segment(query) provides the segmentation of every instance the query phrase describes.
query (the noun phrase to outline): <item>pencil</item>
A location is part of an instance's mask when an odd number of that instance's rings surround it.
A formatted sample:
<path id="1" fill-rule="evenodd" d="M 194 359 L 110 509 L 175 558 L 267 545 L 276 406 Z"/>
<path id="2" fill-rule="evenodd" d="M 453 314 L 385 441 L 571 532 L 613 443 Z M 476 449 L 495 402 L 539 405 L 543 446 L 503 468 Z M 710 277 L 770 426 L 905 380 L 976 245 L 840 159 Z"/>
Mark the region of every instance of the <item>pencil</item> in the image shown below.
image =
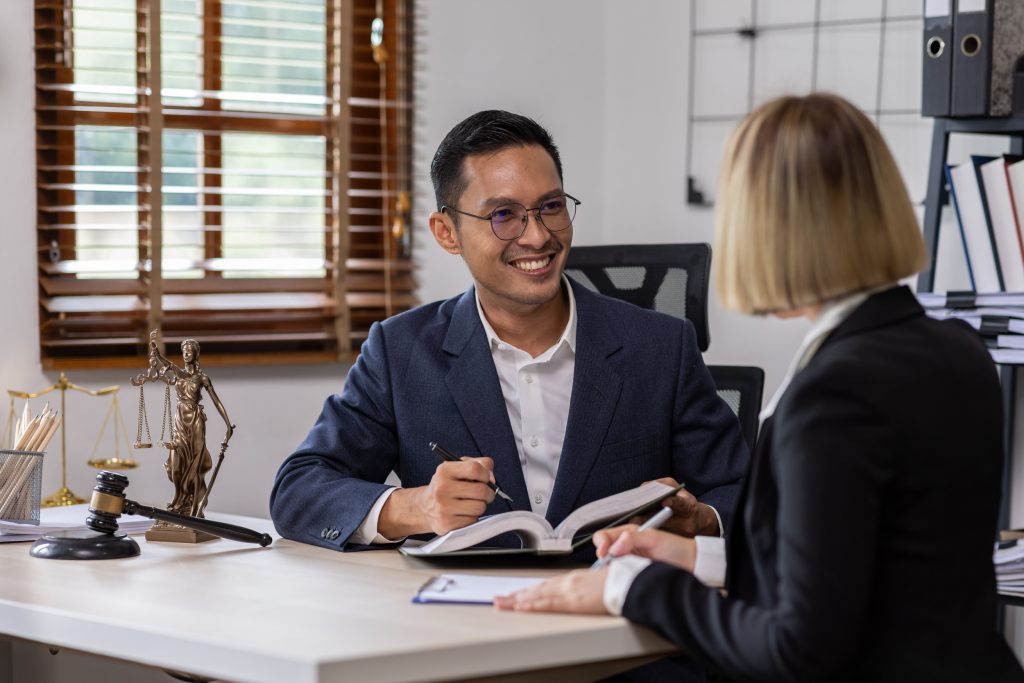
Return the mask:
<path id="1" fill-rule="evenodd" d="M 435 442 L 430 442 L 429 446 L 433 452 L 446 461 L 458 462 L 462 460 Z M 487 484 L 496 494 L 510 503 L 514 501 L 494 482 L 487 482 Z"/>

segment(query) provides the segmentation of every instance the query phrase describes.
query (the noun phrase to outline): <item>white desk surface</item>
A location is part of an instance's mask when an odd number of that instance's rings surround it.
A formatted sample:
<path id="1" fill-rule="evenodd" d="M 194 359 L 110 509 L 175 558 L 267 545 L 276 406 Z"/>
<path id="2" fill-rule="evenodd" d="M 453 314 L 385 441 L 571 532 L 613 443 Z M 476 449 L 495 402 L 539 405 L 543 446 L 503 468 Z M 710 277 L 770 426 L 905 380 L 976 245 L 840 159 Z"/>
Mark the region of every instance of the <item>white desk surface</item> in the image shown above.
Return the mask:
<path id="1" fill-rule="evenodd" d="M 267 548 L 220 539 L 196 545 L 147 542 L 137 535 L 143 554 L 126 560 L 66 561 L 30 558 L 29 543 L 0 543 L 0 633 L 49 645 L 232 681 L 278 683 L 323 683 L 339 681 L 426 681 L 475 679 L 668 653 L 674 648 L 653 633 L 619 618 L 505 613 L 488 606 L 413 604 L 410 599 L 428 577 L 441 571 L 533 576 L 558 573 L 547 569 L 467 569 L 435 566 L 389 551 L 341 553 L 278 538 L 268 520 L 225 515 L 211 517 L 273 534 L 275 542 Z"/>

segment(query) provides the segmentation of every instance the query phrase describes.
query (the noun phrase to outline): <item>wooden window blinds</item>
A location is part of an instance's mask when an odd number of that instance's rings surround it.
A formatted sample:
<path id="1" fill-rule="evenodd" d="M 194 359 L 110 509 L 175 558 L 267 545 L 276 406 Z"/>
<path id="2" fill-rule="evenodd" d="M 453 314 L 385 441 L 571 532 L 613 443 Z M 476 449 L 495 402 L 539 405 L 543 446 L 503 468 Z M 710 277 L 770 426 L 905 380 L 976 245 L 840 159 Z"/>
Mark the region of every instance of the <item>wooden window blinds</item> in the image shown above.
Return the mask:
<path id="1" fill-rule="evenodd" d="M 144 362 L 149 330 L 160 328 L 168 346 L 192 336 L 202 342 L 204 363 L 303 362 L 350 359 L 373 322 L 414 305 L 409 231 L 411 146 L 412 0 L 35 0 L 38 273 L 41 357 L 44 368 L 136 366 Z"/>

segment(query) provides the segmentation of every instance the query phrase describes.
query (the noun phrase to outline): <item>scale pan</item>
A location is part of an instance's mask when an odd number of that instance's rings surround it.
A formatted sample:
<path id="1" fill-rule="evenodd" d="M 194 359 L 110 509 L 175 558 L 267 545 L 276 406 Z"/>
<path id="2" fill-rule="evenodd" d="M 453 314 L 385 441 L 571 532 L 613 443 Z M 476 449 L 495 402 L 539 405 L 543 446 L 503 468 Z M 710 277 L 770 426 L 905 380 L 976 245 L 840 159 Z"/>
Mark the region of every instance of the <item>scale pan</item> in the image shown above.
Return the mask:
<path id="1" fill-rule="evenodd" d="M 123 459 L 116 457 L 102 459 L 90 459 L 87 464 L 92 467 L 99 469 L 115 470 L 126 469 L 131 469 L 138 466 L 138 462 L 131 458 Z"/>

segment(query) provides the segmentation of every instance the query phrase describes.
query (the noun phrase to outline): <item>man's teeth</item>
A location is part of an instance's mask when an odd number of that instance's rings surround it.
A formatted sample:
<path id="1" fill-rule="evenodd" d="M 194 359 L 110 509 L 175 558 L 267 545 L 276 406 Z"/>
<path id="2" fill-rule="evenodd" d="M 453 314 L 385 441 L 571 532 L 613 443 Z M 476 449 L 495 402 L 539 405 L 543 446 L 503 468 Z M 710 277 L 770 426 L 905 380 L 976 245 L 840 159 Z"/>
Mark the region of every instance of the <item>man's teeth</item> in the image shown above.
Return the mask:
<path id="1" fill-rule="evenodd" d="M 521 270 L 528 271 L 534 271 L 542 268 L 548 265 L 552 258 L 548 256 L 543 258 L 534 260 L 520 260 L 512 262 L 512 265 Z"/>

